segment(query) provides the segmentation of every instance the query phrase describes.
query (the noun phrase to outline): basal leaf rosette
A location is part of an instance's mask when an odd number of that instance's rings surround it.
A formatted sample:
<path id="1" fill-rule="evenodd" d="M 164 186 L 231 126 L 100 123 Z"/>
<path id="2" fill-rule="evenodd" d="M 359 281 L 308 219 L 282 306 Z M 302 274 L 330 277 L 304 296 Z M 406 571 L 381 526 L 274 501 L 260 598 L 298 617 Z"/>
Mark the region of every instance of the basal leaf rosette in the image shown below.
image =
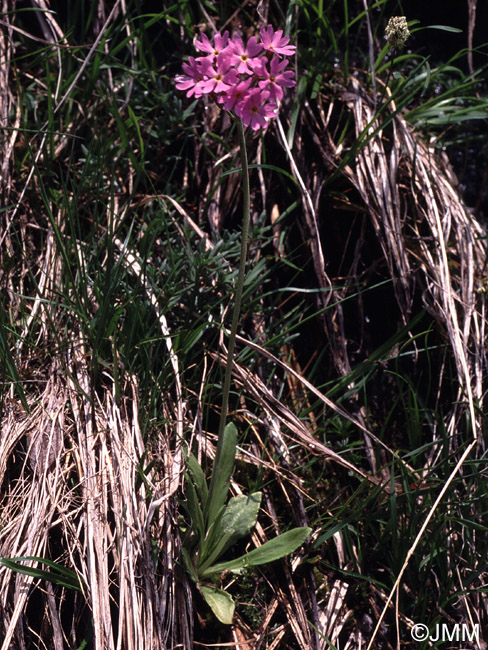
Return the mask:
<path id="1" fill-rule="evenodd" d="M 240 35 L 236 33 L 231 38 L 228 31 L 216 34 L 212 41 L 203 33 L 195 41 L 195 46 L 203 55 L 190 58 L 182 64 L 183 74 L 175 76 L 176 89 L 186 91 L 186 96 L 198 98 L 204 95 L 212 95 L 223 110 L 232 111 L 242 120 L 243 124 L 255 130 L 267 128 L 269 121 L 276 116 L 285 90 L 296 85 L 294 71 L 286 69 L 289 64 L 288 57 L 295 53 L 295 46 L 289 44 L 290 39 L 280 30 L 276 31 L 269 25 L 260 29 L 259 36 L 253 36 L 245 43 Z"/>

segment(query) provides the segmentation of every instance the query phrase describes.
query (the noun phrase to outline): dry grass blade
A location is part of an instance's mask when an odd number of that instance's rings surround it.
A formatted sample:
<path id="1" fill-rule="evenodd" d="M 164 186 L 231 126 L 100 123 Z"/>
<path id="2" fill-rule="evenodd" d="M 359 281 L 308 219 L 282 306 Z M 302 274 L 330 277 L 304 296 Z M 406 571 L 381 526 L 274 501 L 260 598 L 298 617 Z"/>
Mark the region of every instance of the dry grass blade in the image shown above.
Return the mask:
<path id="1" fill-rule="evenodd" d="M 10 126 L 11 107 L 15 104 L 11 93 L 9 84 L 10 70 L 10 63 L 12 56 L 12 48 L 13 30 L 12 25 L 8 22 L 4 22 L 0 31 L 0 125 L 2 128 L 2 137 L 0 141 L 1 153 L 2 151 L 0 170 L 0 189 L 4 200 L 4 204 L 7 204 L 10 188 L 10 173 L 11 157 L 14 145 L 18 134 L 18 130 L 20 123 L 20 113 L 21 107 L 17 105 L 15 111 L 15 120 L 10 131 L 6 126 Z M 2 0 L 2 13 L 6 15 L 9 10 L 14 10 L 16 2 L 10 3 L 6 0 Z"/>
<path id="2" fill-rule="evenodd" d="M 344 320 L 341 302 L 341 292 L 333 288 L 333 284 L 327 272 L 320 231 L 316 213 L 324 178 L 323 173 L 315 169 L 312 174 L 308 175 L 308 166 L 302 163 L 303 170 L 307 170 L 307 176 L 303 177 L 299 170 L 294 156 L 291 151 L 281 122 L 278 117 L 277 122 L 279 135 L 290 162 L 293 173 L 298 182 L 303 199 L 303 214 L 310 243 L 311 254 L 318 285 L 322 290 L 318 296 L 323 310 L 331 303 L 335 303 L 335 309 L 326 311 L 323 320 L 323 325 L 333 351 L 335 365 L 341 375 L 347 374 L 351 371 L 351 367 L 346 348 L 346 337 L 344 331 Z M 295 145 L 300 158 L 307 158 L 301 138 L 297 136 Z"/>
<path id="3" fill-rule="evenodd" d="M 360 429 L 367 437 L 375 442 L 392 456 L 394 456 L 394 452 L 381 440 L 367 428 L 365 426 L 360 419 L 355 418 L 331 400 L 314 386 L 309 381 L 290 366 L 282 361 L 260 346 L 253 342 L 238 335 L 237 340 L 254 349 L 264 356 L 272 360 L 276 365 L 292 375 L 305 387 L 328 407 L 333 411 Z M 322 447 L 317 447 L 327 455 L 331 455 L 341 464 L 348 462 L 323 445 Z M 318 442 L 311 436 L 310 443 L 310 449 L 313 450 Z M 415 470 L 407 464 L 405 466 L 411 471 L 412 475 L 416 474 Z M 373 477 L 371 482 L 377 482 L 376 478 Z M 355 473 L 361 473 L 356 467 Z M 362 474 L 363 478 L 369 475 Z M 390 489 L 385 484 L 385 489 Z M 371 476 L 367 479 L 371 480 Z"/>
<path id="4" fill-rule="evenodd" d="M 337 579 L 333 584 L 330 592 L 328 595 L 327 603 L 324 610 L 321 611 L 320 621 L 321 625 L 320 632 L 322 636 L 327 638 L 327 641 L 323 638 L 320 648 L 324 650 L 329 647 L 328 641 L 335 645 L 346 622 L 352 613 L 350 610 L 343 611 L 345 607 L 345 601 L 348 591 L 348 584 Z"/>
<path id="5" fill-rule="evenodd" d="M 246 393 L 258 402 L 266 415 L 269 423 L 275 418 L 299 440 L 301 444 L 313 454 L 322 454 L 361 477 L 366 479 L 376 486 L 383 483 L 380 478 L 370 475 L 341 456 L 312 436 L 302 421 L 284 404 L 274 396 L 259 377 L 255 374 L 234 363 L 233 368 L 234 377 L 237 384 L 245 389 Z M 225 365 L 225 356 L 212 353 L 212 357 L 220 359 L 221 364 Z M 385 490 L 390 489 L 385 483 Z"/>
<path id="6" fill-rule="evenodd" d="M 473 74 L 474 70 L 473 61 L 473 39 L 476 21 L 477 0 L 468 0 L 468 40 L 467 44 L 468 52 L 468 65 L 470 73 Z"/>

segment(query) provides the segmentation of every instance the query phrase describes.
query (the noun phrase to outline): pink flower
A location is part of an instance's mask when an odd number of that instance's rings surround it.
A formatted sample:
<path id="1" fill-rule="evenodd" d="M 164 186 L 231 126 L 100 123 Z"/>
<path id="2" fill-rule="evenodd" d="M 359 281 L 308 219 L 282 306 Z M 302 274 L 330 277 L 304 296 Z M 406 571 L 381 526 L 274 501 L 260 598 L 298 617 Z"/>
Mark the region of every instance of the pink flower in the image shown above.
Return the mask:
<path id="1" fill-rule="evenodd" d="M 271 25 L 268 25 L 267 28 L 261 26 L 260 35 L 264 49 L 273 53 L 281 54 L 287 56 L 291 55 L 295 53 L 296 47 L 292 45 L 287 45 L 290 41 L 289 37 L 282 37 L 283 30 L 274 31 Z"/>
<path id="2" fill-rule="evenodd" d="M 265 64 L 267 60 L 263 57 L 260 61 L 260 67 L 256 66 L 255 71 L 259 77 L 264 77 L 264 80 L 258 82 L 258 86 L 262 89 L 269 91 L 271 99 L 279 101 L 283 98 L 283 87 L 292 87 L 296 85 L 294 78 L 294 72 L 290 70 L 288 71 L 283 71 L 288 64 L 287 59 L 280 61 L 279 57 L 274 55 L 269 64 L 270 69 L 269 73 Z"/>
<path id="3" fill-rule="evenodd" d="M 258 88 L 254 88 L 249 92 L 248 96 L 239 103 L 235 105 L 235 113 L 241 118 L 244 125 L 249 126 L 254 130 L 261 128 L 265 129 L 268 124 L 267 120 L 275 116 L 277 109 L 276 103 L 267 101 L 270 95 L 269 91 L 263 91 Z"/>
<path id="4" fill-rule="evenodd" d="M 218 56 L 227 47 L 229 40 L 229 33 L 227 30 L 222 34 L 219 33 L 214 36 L 214 45 L 203 32 L 200 34 L 202 41 L 195 40 L 194 43 L 195 47 L 201 51 L 207 52 L 208 56 L 212 58 Z"/>
<path id="5" fill-rule="evenodd" d="M 229 44 L 229 51 L 231 54 L 231 60 L 232 64 L 237 65 L 237 72 L 239 73 L 252 74 L 252 70 L 257 60 L 255 57 L 261 52 L 263 45 L 257 42 L 257 37 L 252 36 L 245 47 L 242 39 L 239 34 L 234 34 L 234 35 Z"/>
<path id="6" fill-rule="evenodd" d="M 203 81 L 201 86 L 204 93 L 216 92 L 215 93 L 227 92 L 231 87 L 239 82 L 239 77 L 237 73 L 231 66 L 230 58 L 225 55 L 225 53 L 220 53 L 216 60 L 216 65 L 214 66 L 208 57 L 202 60 L 201 67 L 205 80 Z"/>
<path id="7" fill-rule="evenodd" d="M 202 96 L 203 93 L 202 84 L 204 80 L 204 76 L 202 70 L 202 59 L 195 60 L 195 57 L 189 57 L 188 63 L 184 62 L 182 65 L 183 71 L 187 74 L 181 75 L 176 75 L 175 80 L 176 86 L 178 90 L 187 90 L 186 96 L 189 97 L 194 94 L 197 98 Z"/>
<path id="8" fill-rule="evenodd" d="M 231 87 L 226 94 L 221 97 L 218 101 L 223 104 L 223 108 L 226 110 L 232 110 L 237 103 L 242 101 L 247 96 L 247 92 L 252 83 L 252 79 L 250 78 L 240 82 L 236 85 Z"/>
<path id="9" fill-rule="evenodd" d="M 285 69 L 288 62 L 282 59 L 295 51 L 296 47 L 288 44 L 290 39 L 283 36 L 283 30 L 274 31 L 271 25 L 260 29 L 261 43 L 255 35 L 245 43 L 240 35 L 235 33 L 231 40 L 228 31 L 216 35 L 212 40 L 202 33 L 195 41 L 195 47 L 204 54 L 196 58 L 190 57 L 187 63 L 183 63 L 183 74 L 176 76 L 175 81 L 177 89 L 186 91 L 187 97 L 200 97 L 204 94 L 212 94 L 217 102 L 224 110 L 233 111 L 242 121 L 245 126 L 249 126 L 254 130 L 267 128 L 270 119 L 276 117 L 279 103 L 283 99 L 284 88 L 289 88 L 296 85 L 293 71 Z M 266 56 L 261 56 L 264 49 Z"/>

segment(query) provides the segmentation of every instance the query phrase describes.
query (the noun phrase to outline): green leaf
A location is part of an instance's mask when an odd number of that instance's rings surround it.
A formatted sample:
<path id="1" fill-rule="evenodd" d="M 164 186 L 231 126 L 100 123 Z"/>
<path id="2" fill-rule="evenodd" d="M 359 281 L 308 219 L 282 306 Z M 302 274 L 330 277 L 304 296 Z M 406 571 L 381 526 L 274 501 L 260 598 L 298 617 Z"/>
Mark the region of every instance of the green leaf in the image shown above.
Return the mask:
<path id="1" fill-rule="evenodd" d="M 192 560 L 189 553 L 186 548 L 183 547 L 181 550 L 182 552 L 182 557 L 184 566 L 191 579 L 195 582 L 198 582 L 198 580 Z"/>
<path id="2" fill-rule="evenodd" d="M 222 536 L 221 520 L 225 507 L 222 507 L 213 521 L 206 530 L 205 537 L 200 545 L 198 563 L 199 568 L 208 566 L 212 563 L 222 554 L 222 550 L 228 538 Z"/>
<path id="3" fill-rule="evenodd" d="M 206 522 L 207 528 L 213 523 L 217 515 L 226 502 L 231 476 L 233 471 L 236 451 L 237 437 L 237 429 L 233 423 L 228 423 L 218 441 L 216 456 L 214 462 L 208 496 L 206 512 Z"/>
<path id="4" fill-rule="evenodd" d="M 200 573 L 200 578 L 205 578 L 215 574 L 220 574 L 223 570 L 238 571 L 247 567 L 265 564 L 281 558 L 291 553 L 303 544 L 312 531 L 310 527 L 299 527 L 286 532 L 267 542 L 261 546 L 238 558 L 211 566 Z"/>
<path id="5" fill-rule="evenodd" d="M 208 488 L 204 473 L 195 456 L 191 452 L 186 459 L 186 465 L 189 473 L 192 479 L 200 499 L 203 510 L 205 511 L 208 493 Z"/>
<path id="6" fill-rule="evenodd" d="M 67 588 L 81 591 L 81 586 L 79 578 L 75 572 L 59 564 L 41 557 L 33 556 L 23 556 L 25 557 L 7 558 L 0 558 L 0 564 L 14 571 L 36 578 L 46 580 L 54 584 L 58 584 Z M 51 567 L 51 572 L 22 564 L 27 561 L 35 561 Z"/>
<path id="7" fill-rule="evenodd" d="M 424 27 L 427 29 L 434 29 L 448 32 L 457 33 L 462 33 L 463 30 L 458 28 L 452 27 L 451 26 L 436 24 L 438 25 L 431 25 Z"/>
<path id="8" fill-rule="evenodd" d="M 231 624 L 233 618 L 235 607 L 235 603 L 231 595 L 224 591 L 213 587 L 204 586 L 200 586 L 200 590 L 205 600 L 212 610 L 218 620 L 225 624 Z"/>
<path id="9" fill-rule="evenodd" d="M 190 517 L 192 526 L 200 540 L 205 534 L 203 513 L 197 497 L 197 492 L 190 476 L 185 473 L 186 499 L 184 506 Z"/>
<path id="10" fill-rule="evenodd" d="M 210 529 L 207 537 L 201 547 L 201 552 L 198 565 L 198 575 L 202 573 L 239 539 L 249 534 L 257 520 L 261 501 L 261 493 L 257 492 L 248 496 L 239 495 L 230 499 L 222 514 L 219 514 Z"/>
<path id="11" fill-rule="evenodd" d="M 257 522 L 262 496 L 260 491 L 247 496 L 243 495 L 239 495 L 229 500 L 222 517 L 221 524 L 221 528 L 224 535 L 230 535 L 229 540 L 224 549 L 224 552 L 237 540 L 248 535 Z"/>

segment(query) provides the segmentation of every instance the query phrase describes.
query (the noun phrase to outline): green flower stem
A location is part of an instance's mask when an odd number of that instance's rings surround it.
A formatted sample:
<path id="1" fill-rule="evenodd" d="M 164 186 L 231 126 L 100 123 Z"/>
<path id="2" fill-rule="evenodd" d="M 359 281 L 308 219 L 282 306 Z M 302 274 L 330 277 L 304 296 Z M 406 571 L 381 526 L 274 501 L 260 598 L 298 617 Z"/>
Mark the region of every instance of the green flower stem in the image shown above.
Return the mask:
<path id="1" fill-rule="evenodd" d="M 244 284 L 247 253 L 248 239 L 250 216 L 250 196 L 249 175 L 246 144 L 243 124 L 240 118 L 236 118 L 238 128 L 242 174 L 243 204 L 243 219 L 241 237 L 241 246 L 238 276 L 235 291 L 232 321 L 229 339 L 227 359 L 222 396 L 222 407 L 218 435 L 217 459 L 219 457 L 222 435 L 226 425 L 227 414 L 231 380 L 232 367 L 237 330 L 239 321 L 241 304 Z"/>
<path id="2" fill-rule="evenodd" d="M 237 282 L 235 290 L 232 321 L 228 347 L 227 360 L 222 395 L 222 407 L 219 426 L 217 448 L 208 493 L 205 517 L 206 527 L 210 526 L 218 515 L 220 508 L 224 504 L 229 485 L 226 479 L 222 485 L 223 476 L 230 477 L 232 470 L 227 466 L 230 462 L 233 468 L 235 452 L 235 439 L 231 445 L 233 458 L 224 458 L 224 453 L 230 454 L 229 442 L 235 434 L 231 433 L 226 437 L 225 433 L 231 380 L 232 366 L 244 284 L 250 214 L 250 200 L 249 175 L 246 146 L 243 122 L 237 117 L 242 174 L 243 200 L 243 220 L 241 236 L 241 248 Z"/>

